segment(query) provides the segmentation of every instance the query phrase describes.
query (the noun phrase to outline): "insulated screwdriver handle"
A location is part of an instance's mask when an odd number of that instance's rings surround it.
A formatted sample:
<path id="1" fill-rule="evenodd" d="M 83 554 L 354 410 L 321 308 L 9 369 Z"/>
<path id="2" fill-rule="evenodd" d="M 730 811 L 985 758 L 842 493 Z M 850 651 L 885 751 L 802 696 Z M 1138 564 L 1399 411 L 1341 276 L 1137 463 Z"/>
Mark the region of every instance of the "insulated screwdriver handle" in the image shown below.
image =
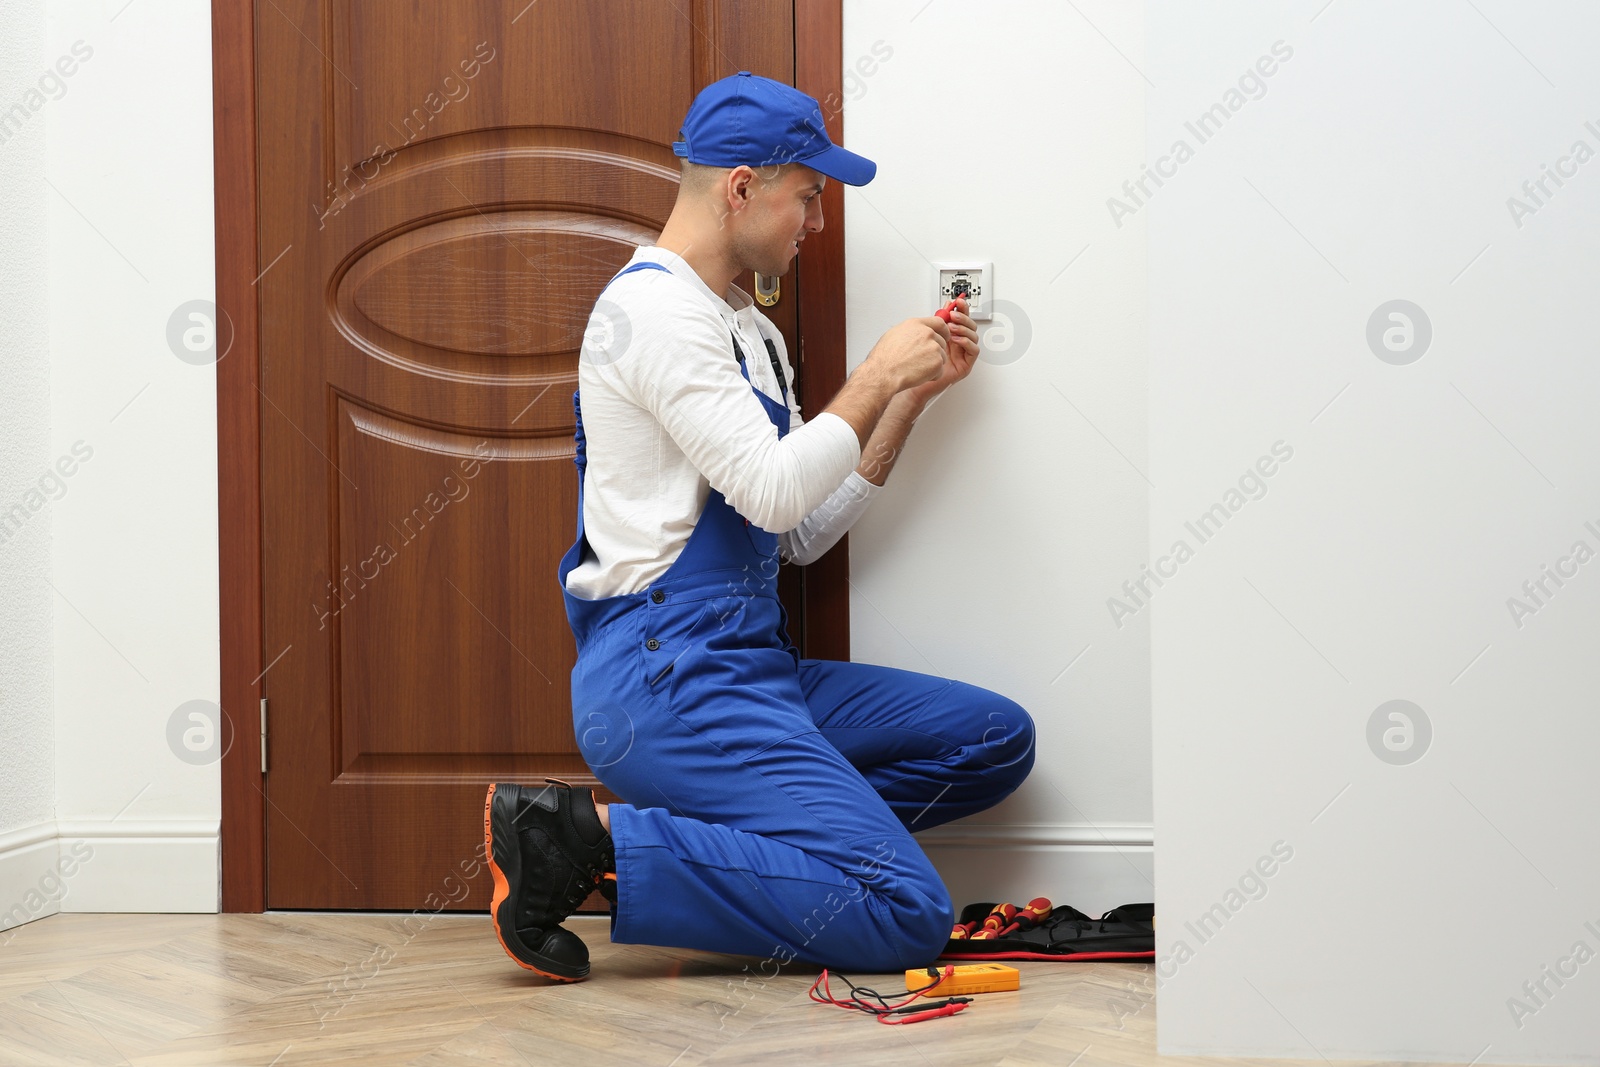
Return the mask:
<path id="1" fill-rule="evenodd" d="M 1012 933 L 1021 933 L 1031 929 L 1049 916 L 1052 910 L 1051 902 L 1046 898 L 1035 898 L 1015 915 L 1015 921 L 1001 930 L 998 936 L 1004 937 Z"/>
<path id="2" fill-rule="evenodd" d="M 952 299 L 946 306 L 935 312 L 935 316 L 949 324 L 951 320 L 951 312 L 956 307 L 957 301 Z"/>

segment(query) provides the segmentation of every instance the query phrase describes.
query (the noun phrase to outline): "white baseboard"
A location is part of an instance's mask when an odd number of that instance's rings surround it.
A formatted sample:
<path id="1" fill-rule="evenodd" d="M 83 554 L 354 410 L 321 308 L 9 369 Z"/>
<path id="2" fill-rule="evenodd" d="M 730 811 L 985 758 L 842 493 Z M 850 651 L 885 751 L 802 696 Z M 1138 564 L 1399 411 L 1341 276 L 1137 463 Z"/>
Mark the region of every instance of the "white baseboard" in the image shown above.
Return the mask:
<path id="1" fill-rule="evenodd" d="M 59 912 L 170 912 L 211 913 L 219 911 L 219 828 L 217 820 L 121 820 L 87 821 L 61 820 L 0 835 L 0 929 Z"/>
<path id="2" fill-rule="evenodd" d="M 217 820 L 65 821 L 58 822 L 62 860 L 70 856 L 84 857 L 61 909 L 68 912 L 178 912 L 213 913 L 220 910 L 219 824 Z"/>
<path id="3" fill-rule="evenodd" d="M 64 887 L 57 873 L 59 845 L 55 823 L 51 821 L 0 834 L 0 944 L 5 939 L 7 931 L 25 923 L 59 912 Z"/>
<path id="4" fill-rule="evenodd" d="M 1121 904 L 1154 901 L 1152 824 L 1093 826 L 1086 824 L 989 824 L 963 822 L 934 828 L 915 835 L 943 877 L 957 910 L 970 903 L 985 901 L 1022 903 L 1041 895 L 1056 905 L 1068 904 L 1096 917 Z"/>

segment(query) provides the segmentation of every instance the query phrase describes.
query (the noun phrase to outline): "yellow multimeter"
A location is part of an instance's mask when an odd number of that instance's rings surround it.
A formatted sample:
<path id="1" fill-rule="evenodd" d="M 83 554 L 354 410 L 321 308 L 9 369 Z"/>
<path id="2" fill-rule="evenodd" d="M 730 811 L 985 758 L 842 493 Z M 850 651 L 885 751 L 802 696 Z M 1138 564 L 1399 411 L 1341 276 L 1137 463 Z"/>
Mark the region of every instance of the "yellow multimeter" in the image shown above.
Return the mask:
<path id="1" fill-rule="evenodd" d="M 994 992 L 1019 990 L 1020 986 L 1020 972 L 1016 968 L 993 963 L 953 965 L 953 974 L 935 988 L 923 992 L 921 996 L 937 998 Z M 936 980 L 945 968 L 937 965 L 924 968 L 910 969 L 905 972 L 907 990 L 921 989 Z"/>

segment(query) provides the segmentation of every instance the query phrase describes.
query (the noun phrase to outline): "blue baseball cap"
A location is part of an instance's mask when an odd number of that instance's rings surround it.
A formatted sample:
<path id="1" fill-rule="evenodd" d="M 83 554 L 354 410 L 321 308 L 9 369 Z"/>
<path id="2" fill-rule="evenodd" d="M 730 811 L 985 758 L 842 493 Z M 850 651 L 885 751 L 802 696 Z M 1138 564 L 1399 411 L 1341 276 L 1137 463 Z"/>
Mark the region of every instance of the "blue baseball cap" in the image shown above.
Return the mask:
<path id="1" fill-rule="evenodd" d="M 747 165 L 752 168 L 798 162 L 852 187 L 868 184 L 876 174 L 876 163 L 830 142 L 817 99 L 782 82 L 743 71 L 706 86 L 694 99 L 681 129 L 686 140 L 673 142 L 674 153 L 694 163 L 725 168 Z"/>

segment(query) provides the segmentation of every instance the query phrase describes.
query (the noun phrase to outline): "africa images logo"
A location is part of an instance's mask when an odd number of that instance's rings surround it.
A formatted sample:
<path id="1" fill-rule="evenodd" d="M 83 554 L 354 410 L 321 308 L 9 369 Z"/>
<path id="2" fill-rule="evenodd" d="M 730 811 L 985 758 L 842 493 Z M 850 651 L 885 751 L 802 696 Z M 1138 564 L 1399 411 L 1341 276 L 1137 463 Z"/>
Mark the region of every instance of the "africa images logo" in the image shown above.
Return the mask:
<path id="1" fill-rule="evenodd" d="M 1119 230 L 1126 219 L 1134 215 L 1154 196 L 1153 184 L 1157 190 L 1179 173 L 1179 168 L 1196 156 L 1197 148 L 1214 138 L 1232 118 L 1249 103 L 1263 98 L 1268 92 L 1268 80 L 1295 54 L 1293 48 L 1280 39 L 1271 45 L 1269 55 L 1262 55 L 1237 78 L 1236 85 L 1225 90 L 1220 99 L 1183 126 L 1190 137 L 1179 137 L 1172 144 L 1168 153 L 1157 158 L 1153 166 L 1145 163 L 1138 177 L 1124 181 L 1121 198 L 1114 196 L 1108 198 L 1106 204 L 1111 220 Z"/>
<path id="2" fill-rule="evenodd" d="M 1177 576 L 1182 565 L 1194 558 L 1198 548 L 1214 538 L 1228 521 L 1242 510 L 1248 502 L 1263 499 L 1269 492 L 1268 479 L 1277 473 L 1294 455 L 1294 447 L 1281 439 L 1273 443 L 1269 454 L 1261 455 L 1222 495 L 1221 499 L 1184 524 L 1185 530 L 1194 538 L 1194 545 L 1185 537 L 1176 538 L 1167 554 L 1143 566 L 1141 574 L 1122 583 L 1122 596 L 1107 597 L 1106 605 L 1116 629 L 1121 629 L 1127 619 L 1137 615 L 1150 601 L 1155 590 Z"/>

